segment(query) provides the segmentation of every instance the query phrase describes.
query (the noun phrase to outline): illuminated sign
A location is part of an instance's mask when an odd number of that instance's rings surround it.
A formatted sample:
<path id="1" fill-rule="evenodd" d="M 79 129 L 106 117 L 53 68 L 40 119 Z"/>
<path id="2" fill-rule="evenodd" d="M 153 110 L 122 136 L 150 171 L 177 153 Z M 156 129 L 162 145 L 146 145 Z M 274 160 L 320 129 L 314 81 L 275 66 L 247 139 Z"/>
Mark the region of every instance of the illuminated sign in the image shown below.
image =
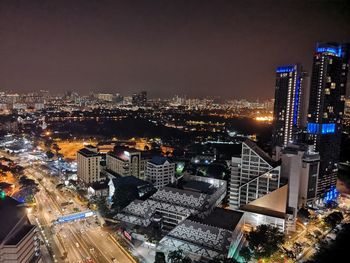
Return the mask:
<path id="1" fill-rule="evenodd" d="M 324 134 L 336 133 L 335 132 L 335 125 L 334 123 L 330 123 L 328 124 L 323 124 L 322 127 L 321 133 Z"/>
<path id="2" fill-rule="evenodd" d="M 331 191 L 326 192 L 325 196 L 324 197 L 324 202 L 327 203 L 331 202 L 332 201 L 336 200 L 339 195 L 339 193 L 335 187 L 333 185 L 330 190 Z"/>
<path id="3" fill-rule="evenodd" d="M 335 123 L 322 124 L 312 123 L 308 123 L 307 126 L 307 132 L 311 134 L 331 134 L 335 133 L 336 129 Z"/>
<path id="4" fill-rule="evenodd" d="M 329 53 L 334 55 L 338 57 L 341 57 L 342 53 L 342 50 L 340 46 L 338 47 L 318 47 L 316 50 L 317 53 Z"/>
<path id="5" fill-rule="evenodd" d="M 285 66 L 279 67 L 276 69 L 276 73 L 285 73 L 294 72 L 296 69 L 295 65 L 290 65 L 292 66 Z"/>
<path id="6" fill-rule="evenodd" d="M 130 241 L 132 240 L 132 238 L 130 234 L 126 231 L 123 231 L 124 236 Z"/>

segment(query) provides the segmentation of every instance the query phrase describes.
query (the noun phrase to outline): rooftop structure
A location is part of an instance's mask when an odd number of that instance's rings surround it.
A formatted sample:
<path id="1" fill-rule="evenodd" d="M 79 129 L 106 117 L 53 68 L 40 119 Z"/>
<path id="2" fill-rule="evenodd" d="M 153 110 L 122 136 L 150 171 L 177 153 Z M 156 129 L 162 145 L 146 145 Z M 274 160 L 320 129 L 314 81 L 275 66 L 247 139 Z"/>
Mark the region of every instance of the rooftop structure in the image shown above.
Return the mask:
<path id="1" fill-rule="evenodd" d="M 203 219 L 196 217 L 190 217 L 183 221 L 172 230 L 159 242 L 158 249 L 167 253 L 171 251 L 175 248 L 183 250 L 185 254 L 189 256 L 194 260 L 207 260 L 215 258 L 220 258 L 235 257 L 237 254 L 237 250 L 242 240 L 243 213 L 238 211 L 232 211 L 220 208 L 216 208 L 208 216 Z"/>
<path id="2" fill-rule="evenodd" d="M 163 216 L 164 228 L 171 229 L 177 225 L 177 224 L 191 215 L 196 215 L 201 218 L 203 218 L 211 212 L 222 200 L 226 194 L 226 182 L 222 180 L 193 176 L 189 176 L 183 179 L 186 181 L 199 181 L 211 183 L 213 190 L 210 194 L 208 193 L 181 189 L 174 187 L 164 187 L 163 189 L 159 190 L 148 199 L 144 201 L 137 200 L 129 204 L 121 213 L 117 214 L 117 218 L 122 221 L 136 225 L 148 226 L 152 221 L 153 216 L 157 212 Z"/>

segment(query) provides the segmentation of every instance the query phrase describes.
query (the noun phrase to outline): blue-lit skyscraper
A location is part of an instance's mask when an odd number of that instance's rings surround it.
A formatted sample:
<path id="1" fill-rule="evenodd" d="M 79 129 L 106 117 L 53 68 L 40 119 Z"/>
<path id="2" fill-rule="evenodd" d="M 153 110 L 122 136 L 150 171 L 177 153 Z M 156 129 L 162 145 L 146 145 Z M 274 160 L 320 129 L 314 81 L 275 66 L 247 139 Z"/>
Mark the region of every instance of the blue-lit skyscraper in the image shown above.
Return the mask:
<path id="1" fill-rule="evenodd" d="M 302 67 L 298 64 L 293 65 L 283 66 L 277 68 L 276 73 L 275 100 L 274 108 L 273 137 L 273 146 L 279 146 L 286 147 L 289 142 L 295 141 L 297 132 L 300 127 L 300 114 L 301 106 L 302 86 L 303 76 Z"/>
<path id="2" fill-rule="evenodd" d="M 349 66 L 348 62 L 349 56 L 349 46 L 336 43 L 318 43 L 316 49 L 314 56 L 311 80 L 309 103 L 307 131 L 315 151 L 319 152 L 321 158 L 319 174 L 318 189 L 318 196 L 321 197 L 336 184 L 336 165 L 339 160 L 342 128 L 342 118 L 344 111 L 344 107 L 346 87 L 347 75 Z"/>

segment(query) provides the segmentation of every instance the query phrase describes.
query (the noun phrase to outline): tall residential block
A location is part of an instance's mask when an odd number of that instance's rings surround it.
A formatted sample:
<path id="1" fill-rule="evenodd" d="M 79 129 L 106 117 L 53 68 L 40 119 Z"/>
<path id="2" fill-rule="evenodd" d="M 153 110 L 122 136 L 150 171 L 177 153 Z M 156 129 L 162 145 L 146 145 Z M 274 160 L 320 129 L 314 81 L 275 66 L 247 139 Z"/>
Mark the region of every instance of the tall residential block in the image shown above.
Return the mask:
<path id="1" fill-rule="evenodd" d="M 345 45 L 336 43 L 318 43 L 314 54 L 310 90 L 307 131 L 312 145 L 315 151 L 319 152 L 321 158 L 318 183 L 318 196 L 322 198 L 336 183 L 336 166 L 339 161 L 342 129 L 342 122 L 344 111 L 345 96 L 347 77 L 349 65 L 349 45 Z"/>
<path id="2" fill-rule="evenodd" d="M 302 71 L 302 67 L 298 64 L 293 65 L 283 66 L 277 68 L 276 73 L 275 99 L 274 108 L 273 133 L 273 146 L 281 146 L 285 147 L 288 143 L 296 140 L 297 133 L 300 127 L 301 119 L 301 115 L 302 95 L 303 91 L 302 87 L 303 77 L 306 74 Z"/>

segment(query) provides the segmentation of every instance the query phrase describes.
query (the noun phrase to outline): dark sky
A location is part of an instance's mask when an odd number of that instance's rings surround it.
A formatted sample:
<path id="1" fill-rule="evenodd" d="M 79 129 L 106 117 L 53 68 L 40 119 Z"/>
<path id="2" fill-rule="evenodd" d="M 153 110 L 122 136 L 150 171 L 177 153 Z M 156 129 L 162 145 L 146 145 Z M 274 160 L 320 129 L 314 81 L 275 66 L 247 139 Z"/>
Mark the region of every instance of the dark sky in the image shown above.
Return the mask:
<path id="1" fill-rule="evenodd" d="M 310 71 L 315 41 L 350 41 L 350 0 L 338 1 L 283 0 L 273 1 L 263 0 L 249 1 L 227 0 L 198 1 L 182 0 L 105 1 L 101 0 L 40 1 L 30 0 L 0 0 L 0 90 L 8 90 L 20 92 L 46 89 L 56 93 L 71 90 L 87 94 L 92 91 L 120 93 L 126 95 L 136 91 L 147 89 L 151 97 L 168 97 L 178 94 L 201 97 L 209 95 L 230 98 L 262 99 L 272 97 L 274 92 L 274 68 L 281 64 L 300 62 Z"/>

